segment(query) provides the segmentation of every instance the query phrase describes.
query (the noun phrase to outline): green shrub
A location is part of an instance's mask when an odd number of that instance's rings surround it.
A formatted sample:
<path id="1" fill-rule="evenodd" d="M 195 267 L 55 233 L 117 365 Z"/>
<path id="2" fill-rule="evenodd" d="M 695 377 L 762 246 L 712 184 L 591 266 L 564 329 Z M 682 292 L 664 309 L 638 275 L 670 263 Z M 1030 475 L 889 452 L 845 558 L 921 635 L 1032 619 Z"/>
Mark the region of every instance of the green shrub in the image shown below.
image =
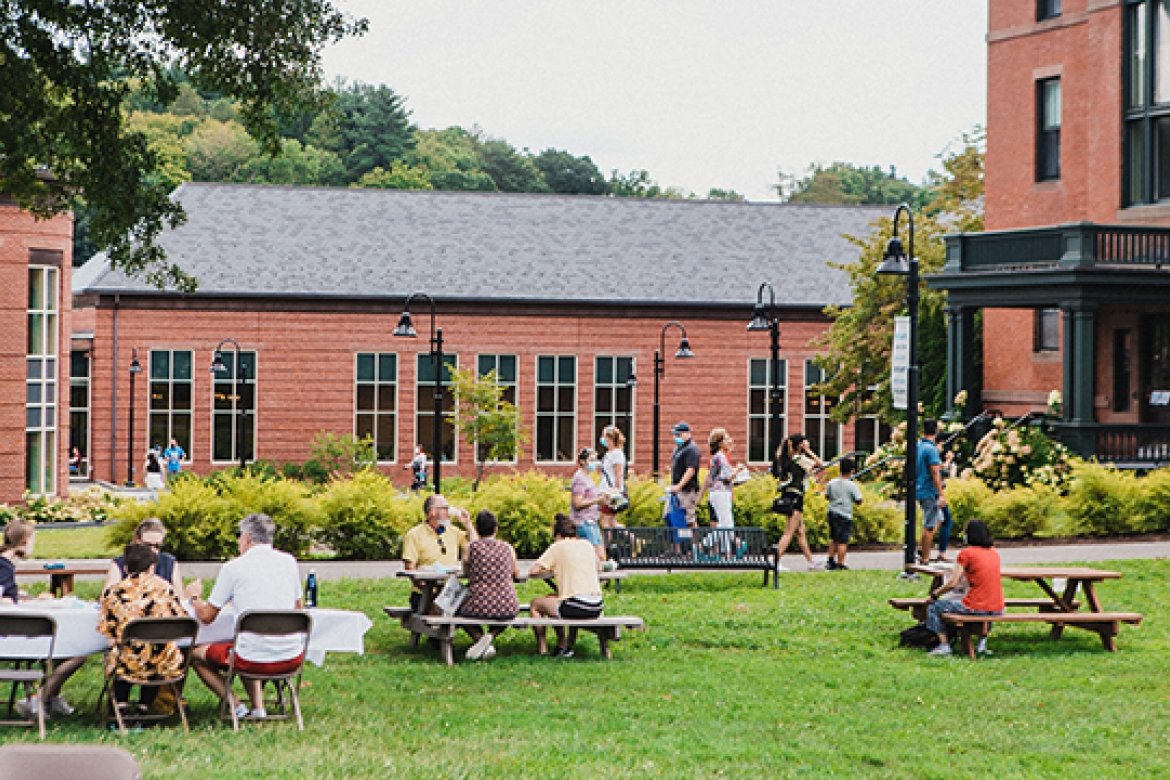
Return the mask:
<path id="1" fill-rule="evenodd" d="M 1142 529 L 1146 519 L 1140 515 L 1139 500 L 1140 490 L 1135 476 L 1109 467 L 1091 463 L 1077 463 L 1073 470 L 1066 505 L 1074 533 L 1092 535 L 1108 535 L 1130 533 Z"/>
<path id="2" fill-rule="evenodd" d="M 570 494 L 563 479 L 533 470 L 511 474 L 493 475 L 485 479 L 476 492 L 448 498 L 454 504 L 464 503 L 473 516 L 481 509 L 489 509 L 495 513 L 499 521 L 499 536 L 513 545 L 520 557 L 538 557 L 551 542 L 553 519 L 557 512 L 569 513 Z"/>
<path id="3" fill-rule="evenodd" d="M 622 524 L 633 527 L 664 526 L 663 514 L 664 508 L 662 499 L 666 491 L 653 480 L 630 473 L 626 492 L 631 502 L 629 508 L 618 516 Z"/>
<path id="4" fill-rule="evenodd" d="M 386 477 L 375 471 L 360 471 L 351 478 L 331 481 L 316 498 L 320 522 L 318 540 L 332 548 L 341 559 L 371 560 L 395 558 L 401 554 L 401 536 L 422 518 L 421 504 L 424 498 L 419 495 L 403 496 Z"/>
<path id="5" fill-rule="evenodd" d="M 1138 480 L 1137 512 L 1140 517 L 1141 530 L 1151 532 L 1161 532 L 1170 530 L 1170 468 L 1163 468 L 1151 472 L 1144 477 Z"/>
<path id="6" fill-rule="evenodd" d="M 946 498 L 951 511 L 954 522 L 958 529 L 964 528 L 969 521 L 977 519 L 984 519 L 987 509 L 995 494 L 982 480 L 972 478 L 949 479 L 946 484 Z"/>
<path id="7" fill-rule="evenodd" d="M 982 518 L 996 538 L 1022 538 L 1038 536 L 1050 530 L 1052 518 L 1060 501 L 1056 488 L 1045 485 L 1034 485 L 1030 487 L 1020 487 L 997 494 L 984 504 Z"/>
<path id="8" fill-rule="evenodd" d="M 903 540 L 905 515 L 902 507 L 896 503 L 884 498 L 880 490 L 863 488 L 863 502 L 854 508 L 854 517 L 852 544 L 896 543 Z"/>

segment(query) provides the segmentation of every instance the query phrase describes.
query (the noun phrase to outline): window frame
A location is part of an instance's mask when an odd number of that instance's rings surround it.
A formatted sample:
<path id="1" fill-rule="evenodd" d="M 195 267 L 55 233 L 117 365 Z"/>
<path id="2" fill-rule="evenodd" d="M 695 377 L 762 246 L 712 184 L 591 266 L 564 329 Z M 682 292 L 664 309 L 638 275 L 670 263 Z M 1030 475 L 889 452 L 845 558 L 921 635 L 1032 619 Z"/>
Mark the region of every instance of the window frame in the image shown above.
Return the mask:
<path id="1" fill-rule="evenodd" d="M 1123 5 L 1122 164 L 1121 206 L 1125 208 L 1170 202 L 1170 42 L 1166 47 L 1165 77 L 1163 82 L 1164 99 L 1158 103 L 1159 83 L 1158 34 L 1160 23 L 1165 36 L 1170 38 L 1170 10 L 1160 0 L 1156 5 L 1148 0 L 1125 0 Z M 1166 160 L 1160 162 L 1159 139 L 1161 133 L 1166 142 Z"/>
<path id="2" fill-rule="evenodd" d="M 442 458 L 442 454 L 430 452 L 433 447 L 433 423 L 428 421 L 432 414 L 420 411 L 419 396 L 420 389 L 424 386 L 432 388 L 434 383 L 421 381 L 420 359 L 424 358 L 431 359 L 435 356 L 431 351 L 415 353 L 414 414 L 414 442 L 412 447 L 422 446 L 430 455 L 432 459 L 441 458 L 438 463 L 455 465 L 459 464 L 460 445 L 459 427 L 455 424 L 457 416 L 457 405 L 452 391 L 453 379 L 443 382 L 444 368 L 450 360 L 452 371 L 459 368 L 459 354 L 443 352 L 443 365 L 436 367 L 435 378 L 444 386 L 444 398 L 452 398 L 452 407 L 449 415 L 441 410 L 435 410 L 435 414 L 445 417 L 449 416 L 451 421 L 453 450 L 451 459 Z M 427 430 L 428 440 L 423 442 L 420 436 L 421 429 L 420 418 L 425 415 L 428 419 Z"/>
<path id="3" fill-rule="evenodd" d="M 635 355 L 594 355 L 594 367 L 591 420 L 593 428 L 591 441 L 599 446 L 603 429 L 609 424 L 624 428 L 618 423 L 619 417 L 624 423 L 628 415 L 616 411 L 618 390 L 627 389 L 627 381 L 617 381 L 619 361 L 629 361 L 628 376 L 635 376 Z M 628 423 L 622 431 L 626 438 L 624 452 L 628 464 L 633 464 L 635 451 L 634 442 L 637 420 L 636 411 L 636 402 L 637 384 L 630 387 Z M 613 382 L 606 384 L 599 383 L 599 362 L 603 360 L 613 361 Z M 613 410 L 608 413 L 599 412 L 597 408 L 597 395 L 600 390 L 606 390 L 610 393 Z M 598 428 L 598 417 L 608 417 L 611 421 Z"/>
<path id="4" fill-rule="evenodd" d="M 68 452 L 71 460 L 74 445 L 73 436 L 78 427 L 74 425 L 74 415 L 84 415 L 85 420 L 84 433 L 84 448 L 79 447 L 82 451 L 82 464 L 77 475 L 78 479 L 89 479 L 91 472 L 92 426 L 92 353 L 89 349 L 71 350 L 71 356 L 69 383 L 70 387 L 69 401 L 70 439 Z M 86 371 L 83 377 L 73 372 L 73 353 L 83 354 L 86 362 Z M 85 388 L 85 406 L 73 406 L 73 392 L 74 388 Z M 68 477 L 72 479 L 74 475 L 70 473 Z"/>
<path id="5" fill-rule="evenodd" d="M 398 453 L 400 426 L 400 376 L 401 368 L 398 353 L 360 350 L 354 353 L 353 369 L 353 435 L 355 440 L 359 438 L 358 425 L 358 416 L 364 414 L 374 416 L 374 432 L 375 462 L 379 465 L 394 465 L 399 462 Z M 377 436 L 378 418 L 387 415 L 393 416 L 393 431 L 390 444 L 393 457 L 389 460 L 383 460 L 378 455 L 379 440 Z M 379 409 L 378 401 L 380 388 L 387 384 L 392 384 L 394 389 L 394 410 L 390 414 Z M 363 411 L 358 407 L 360 387 L 367 385 L 374 387 L 375 410 Z M 365 382 L 359 378 L 358 365 L 362 355 L 371 355 L 374 360 L 374 380 Z M 379 377 L 379 362 L 384 357 L 392 357 L 394 362 L 394 381 L 384 383 Z"/>
<path id="6" fill-rule="evenodd" d="M 482 378 L 489 372 L 482 372 L 480 361 L 486 358 L 493 359 L 497 379 L 496 386 L 515 390 L 511 402 L 515 406 L 518 426 L 521 418 L 520 413 L 519 395 L 520 387 L 520 355 L 513 353 L 477 353 L 476 358 L 476 376 Z M 512 358 L 515 369 L 515 379 L 511 382 L 500 382 L 499 361 L 504 357 Z M 518 465 L 519 446 L 513 451 L 511 460 L 484 460 L 485 465 Z M 478 464 L 479 461 L 479 447 L 478 442 L 473 442 L 474 449 L 473 456 Z"/>
<path id="7" fill-rule="evenodd" d="M 534 429 L 533 463 L 540 465 L 575 465 L 578 446 L 579 385 L 580 368 L 578 354 L 536 354 L 534 360 Z M 550 412 L 540 412 L 540 388 L 548 384 L 540 381 L 540 361 L 543 357 L 554 360 L 554 379 L 551 385 L 554 389 L 554 408 L 560 405 L 555 401 L 559 396 L 558 390 L 564 383 L 559 382 L 559 367 L 561 358 L 572 358 L 574 367 L 572 388 L 573 410 L 571 415 L 572 423 L 571 428 L 573 441 L 568 450 L 568 458 L 564 460 L 548 460 L 540 458 L 540 420 L 552 416 L 554 427 L 553 455 L 555 459 L 558 441 L 556 435 L 558 427 L 557 422 L 567 414 L 557 408 Z"/>
<path id="8" fill-rule="evenodd" d="M 26 298 L 24 345 L 25 356 L 24 439 L 23 487 L 29 496 L 52 496 L 58 492 L 59 442 L 59 410 L 61 402 L 60 317 L 60 296 L 61 274 L 58 266 L 31 262 L 27 266 L 25 295 L 32 293 L 34 284 L 39 285 L 40 305 L 35 307 L 31 296 Z M 34 317 L 40 318 L 39 342 L 34 349 L 30 343 L 33 338 L 31 323 Z M 36 463 L 31 460 L 30 435 L 38 440 Z M 29 425 L 29 413 L 35 409 L 40 423 Z M 33 378 L 29 369 L 35 362 L 39 363 L 39 375 Z M 30 400 L 33 386 L 37 388 L 37 401 Z M 37 479 L 35 486 L 30 479 L 34 465 Z"/>
<path id="9" fill-rule="evenodd" d="M 815 358 L 805 358 L 804 363 L 803 410 L 804 434 L 810 441 L 815 453 L 827 462 L 843 454 L 844 425 L 832 419 L 826 409 L 825 402 L 829 395 L 810 393 L 810 387 L 825 381 L 827 374 L 824 369 L 816 365 Z M 835 451 L 830 453 L 825 445 L 827 425 L 836 429 Z M 809 413 L 809 400 L 813 397 L 821 399 L 820 411 L 816 413 Z M 820 424 L 819 428 L 820 434 L 815 440 L 810 434 L 809 420 L 817 420 Z M 809 382 L 810 369 L 815 370 L 820 377 L 816 382 Z M 835 403 L 841 403 L 838 398 Z"/>
<path id="10" fill-rule="evenodd" d="M 769 408 L 769 382 L 765 381 L 764 385 L 757 385 L 752 383 L 752 365 L 755 360 L 764 362 L 765 377 L 770 377 L 771 363 L 770 355 L 765 357 L 748 357 L 747 362 L 746 405 L 746 448 L 743 454 L 747 465 L 772 465 L 775 453 L 769 453 L 771 416 Z M 781 356 L 779 360 L 782 397 L 780 421 L 781 427 L 779 439 L 781 443 L 787 435 L 789 420 L 789 359 Z M 752 423 L 754 419 L 764 419 L 764 436 L 763 449 L 767 458 L 763 460 L 752 460 Z M 751 410 L 752 394 L 753 390 L 762 390 L 764 397 L 764 413 L 754 415 Z"/>
<path id="11" fill-rule="evenodd" d="M 1063 119 L 1063 90 L 1061 77 L 1058 76 L 1036 80 L 1036 128 L 1035 151 L 1035 181 L 1040 182 L 1060 181 L 1061 177 L 1061 134 Z M 1055 123 L 1051 124 L 1048 112 L 1050 105 L 1049 97 L 1051 88 L 1055 91 L 1056 114 Z"/>
<path id="12" fill-rule="evenodd" d="M 192 464 L 195 445 L 195 366 L 196 354 L 194 350 L 184 349 L 148 349 L 146 372 L 146 379 L 148 396 L 147 409 L 147 423 L 145 427 L 146 441 L 141 451 L 145 452 L 152 444 L 150 440 L 154 414 L 166 414 L 168 418 L 167 429 L 168 434 L 161 446 L 166 450 L 173 435 L 173 419 L 176 413 L 173 404 L 173 389 L 176 382 L 174 375 L 174 353 L 185 352 L 190 355 L 191 375 L 190 380 L 179 380 L 190 384 L 191 407 L 186 413 L 190 419 L 190 432 L 187 447 L 180 443 L 186 454 L 186 458 L 181 462 L 188 465 Z M 151 404 L 152 385 L 165 380 L 155 380 L 153 371 L 155 355 L 163 352 L 168 353 L 168 377 L 165 381 L 168 386 L 170 402 L 165 411 L 156 411 Z M 213 414 L 214 412 L 214 377 L 213 379 Z"/>
<path id="13" fill-rule="evenodd" d="M 1036 19 L 1038 22 L 1058 18 L 1062 15 L 1061 0 L 1037 0 L 1036 13 Z"/>
<path id="14" fill-rule="evenodd" d="M 240 462 L 239 445 L 237 441 L 237 428 L 236 417 L 239 413 L 237 406 L 237 399 L 233 398 L 231 411 L 232 419 L 232 458 L 227 460 L 217 459 L 215 451 L 216 440 L 215 425 L 217 414 L 225 414 L 224 410 L 216 410 L 215 405 L 216 384 L 220 382 L 232 382 L 233 396 L 237 368 L 235 364 L 236 358 L 236 350 L 220 350 L 221 358 L 225 360 L 230 356 L 232 361 L 232 369 L 230 377 L 221 379 L 217 373 L 211 372 L 210 404 L 209 461 L 212 465 L 225 466 Z M 258 459 L 258 451 L 259 429 L 257 412 L 260 394 L 258 364 L 258 350 L 239 349 L 240 363 L 243 363 L 246 355 L 251 355 L 252 367 L 254 376 L 249 376 L 247 381 L 252 387 L 253 404 L 250 411 L 252 432 L 252 453 L 246 460 L 252 462 Z M 248 418 L 248 410 L 245 410 L 245 422 Z M 210 353 L 213 361 L 215 352 Z"/>
<path id="15" fill-rule="evenodd" d="M 1061 348 L 1060 322 L 1063 311 L 1058 307 L 1040 307 L 1033 310 L 1033 352 L 1037 354 L 1059 352 Z M 1051 318 L 1055 322 L 1049 323 L 1052 333 L 1046 333 L 1045 327 L 1047 318 Z"/>

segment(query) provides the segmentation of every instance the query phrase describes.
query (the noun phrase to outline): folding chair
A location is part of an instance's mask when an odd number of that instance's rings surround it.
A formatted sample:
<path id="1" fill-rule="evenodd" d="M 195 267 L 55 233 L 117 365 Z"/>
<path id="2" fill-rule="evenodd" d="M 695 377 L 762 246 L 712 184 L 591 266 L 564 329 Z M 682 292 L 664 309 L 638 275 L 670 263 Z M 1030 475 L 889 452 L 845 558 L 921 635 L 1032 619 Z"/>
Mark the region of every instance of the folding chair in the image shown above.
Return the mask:
<path id="1" fill-rule="evenodd" d="M 8 745 L 0 748 L 0 778 L 20 778 L 24 780 L 122 780 L 140 780 L 141 776 L 138 764 L 132 755 L 122 748 L 110 746 L 45 744 L 41 745 Z"/>
<path id="2" fill-rule="evenodd" d="M 226 678 L 225 689 L 230 695 L 235 677 L 260 681 L 262 688 L 267 681 L 272 683 L 277 695 L 276 707 L 268 719 L 283 720 L 289 717 L 285 700 L 286 694 L 296 719 L 299 730 L 303 730 L 303 722 L 298 693 L 312 622 L 310 614 L 304 611 L 252 611 L 244 612 L 238 619 Z M 294 669 L 278 674 L 261 674 L 251 671 L 237 669 L 235 650 L 242 634 L 270 637 L 301 635 L 302 641 L 299 662 Z M 221 703 L 221 709 L 226 709 L 232 722 L 233 730 L 239 731 L 239 720 L 228 694 Z"/>
<path id="3" fill-rule="evenodd" d="M 147 644 L 156 648 L 172 643 L 179 645 L 182 661 L 180 668 L 172 675 L 167 677 L 129 676 L 117 675 L 115 665 L 106 673 L 105 682 L 99 695 L 97 707 L 102 728 L 106 726 L 112 713 L 122 734 L 126 734 L 125 717 L 114 696 L 114 684 L 119 681 L 143 688 L 152 688 L 168 689 L 174 696 L 179 717 L 185 731 L 190 731 L 182 693 L 190 667 L 191 652 L 199 627 L 198 621 L 189 617 L 167 617 L 163 618 L 142 618 L 129 621 L 123 629 L 121 639 L 110 651 L 115 654 L 132 643 Z M 161 721 L 171 717 L 173 713 L 139 713 L 130 718 L 136 722 Z"/>
<path id="4" fill-rule="evenodd" d="M 0 612 L 0 639 L 48 640 L 43 643 L 44 651 L 40 650 L 41 644 L 29 646 L 38 648 L 35 656 L 0 658 L 0 663 L 8 666 L 0 669 L 0 685 L 11 683 L 8 705 L 7 718 L 0 721 L 0 725 L 32 726 L 31 722 L 16 713 L 15 708 L 18 692 L 22 686 L 26 697 L 36 697 L 40 701 L 43 682 L 53 671 L 53 657 L 56 635 L 56 622 L 51 616 L 43 614 L 18 614 L 11 612 Z M 40 740 L 45 738 L 44 705 L 38 708 L 37 723 Z"/>

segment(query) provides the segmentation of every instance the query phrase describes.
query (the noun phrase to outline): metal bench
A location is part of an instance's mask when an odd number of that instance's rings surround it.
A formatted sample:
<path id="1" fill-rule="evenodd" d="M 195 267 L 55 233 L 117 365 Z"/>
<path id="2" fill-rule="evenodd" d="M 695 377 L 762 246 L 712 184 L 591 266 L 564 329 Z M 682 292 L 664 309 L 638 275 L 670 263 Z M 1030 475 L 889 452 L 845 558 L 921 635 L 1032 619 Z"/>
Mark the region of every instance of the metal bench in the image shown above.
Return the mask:
<path id="1" fill-rule="evenodd" d="M 762 570 L 765 587 L 771 574 L 774 587 L 778 587 L 778 559 L 774 545 L 769 544 L 765 529 L 756 527 L 714 528 L 627 527 L 602 529 L 608 557 L 622 569 L 707 570 Z"/>
<path id="2" fill-rule="evenodd" d="M 1040 612 L 1036 613 L 1007 613 L 999 615 L 974 615 L 947 613 L 943 615 L 944 621 L 957 627 L 959 631 L 963 649 L 972 660 L 976 659 L 975 637 L 984 633 L 989 624 L 1020 623 L 1047 623 L 1052 625 L 1051 638 L 1058 639 L 1066 625 L 1093 631 L 1099 635 L 1106 650 L 1114 652 L 1116 648 L 1114 637 L 1119 633 L 1121 623 L 1140 624 L 1143 618 L 1140 613 L 1118 612 Z"/>

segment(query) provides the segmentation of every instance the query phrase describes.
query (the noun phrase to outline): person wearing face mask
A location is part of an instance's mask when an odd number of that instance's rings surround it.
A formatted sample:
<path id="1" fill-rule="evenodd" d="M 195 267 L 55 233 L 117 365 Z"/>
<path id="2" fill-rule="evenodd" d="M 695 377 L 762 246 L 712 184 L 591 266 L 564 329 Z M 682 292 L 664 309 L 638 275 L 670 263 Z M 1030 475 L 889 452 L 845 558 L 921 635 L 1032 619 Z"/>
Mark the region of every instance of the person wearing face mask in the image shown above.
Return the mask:
<path id="1" fill-rule="evenodd" d="M 621 430 L 614 425 L 604 427 L 600 443 L 604 453 L 600 466 L 601 478 L 601 487 L 604 493 L 612 495 L 626 495 L 625 479 L 626 461 L 623 449 L 625 442 L 625 437 Z M 617 520 L 617 512 L 604 500 L 600 507 L 600 527 L 605 528 L 616 528 L 622 526 Z"/>
<path id="2" fill-rule="evenodd" d="M 571 481 L 570 517 L 579 537 L 588 541 L 592 544 L 598 560 L 604 562 L 606 558 L 604 546 L 598 522 L 603 496 L 594 482 L 593 475 L 599 466 L 595 451 L 589 448 L 583 448 L 579 453 L 577 461 L 578 468 Z"/>
<path id="3" fill-rule="evenodd" d="M 696 527 L 696 508 L 700 491 L 698 473 L 701 456 L 698 446 L 693 441 L 690 427 L 686 422 L 680 421 L 672 429 L 676 448 L 672 456 L 671 477 L 672 484 L 668 487 L 669 492 L 676 495 L 682 508 L 685 512 L 687 527 Z"/>

